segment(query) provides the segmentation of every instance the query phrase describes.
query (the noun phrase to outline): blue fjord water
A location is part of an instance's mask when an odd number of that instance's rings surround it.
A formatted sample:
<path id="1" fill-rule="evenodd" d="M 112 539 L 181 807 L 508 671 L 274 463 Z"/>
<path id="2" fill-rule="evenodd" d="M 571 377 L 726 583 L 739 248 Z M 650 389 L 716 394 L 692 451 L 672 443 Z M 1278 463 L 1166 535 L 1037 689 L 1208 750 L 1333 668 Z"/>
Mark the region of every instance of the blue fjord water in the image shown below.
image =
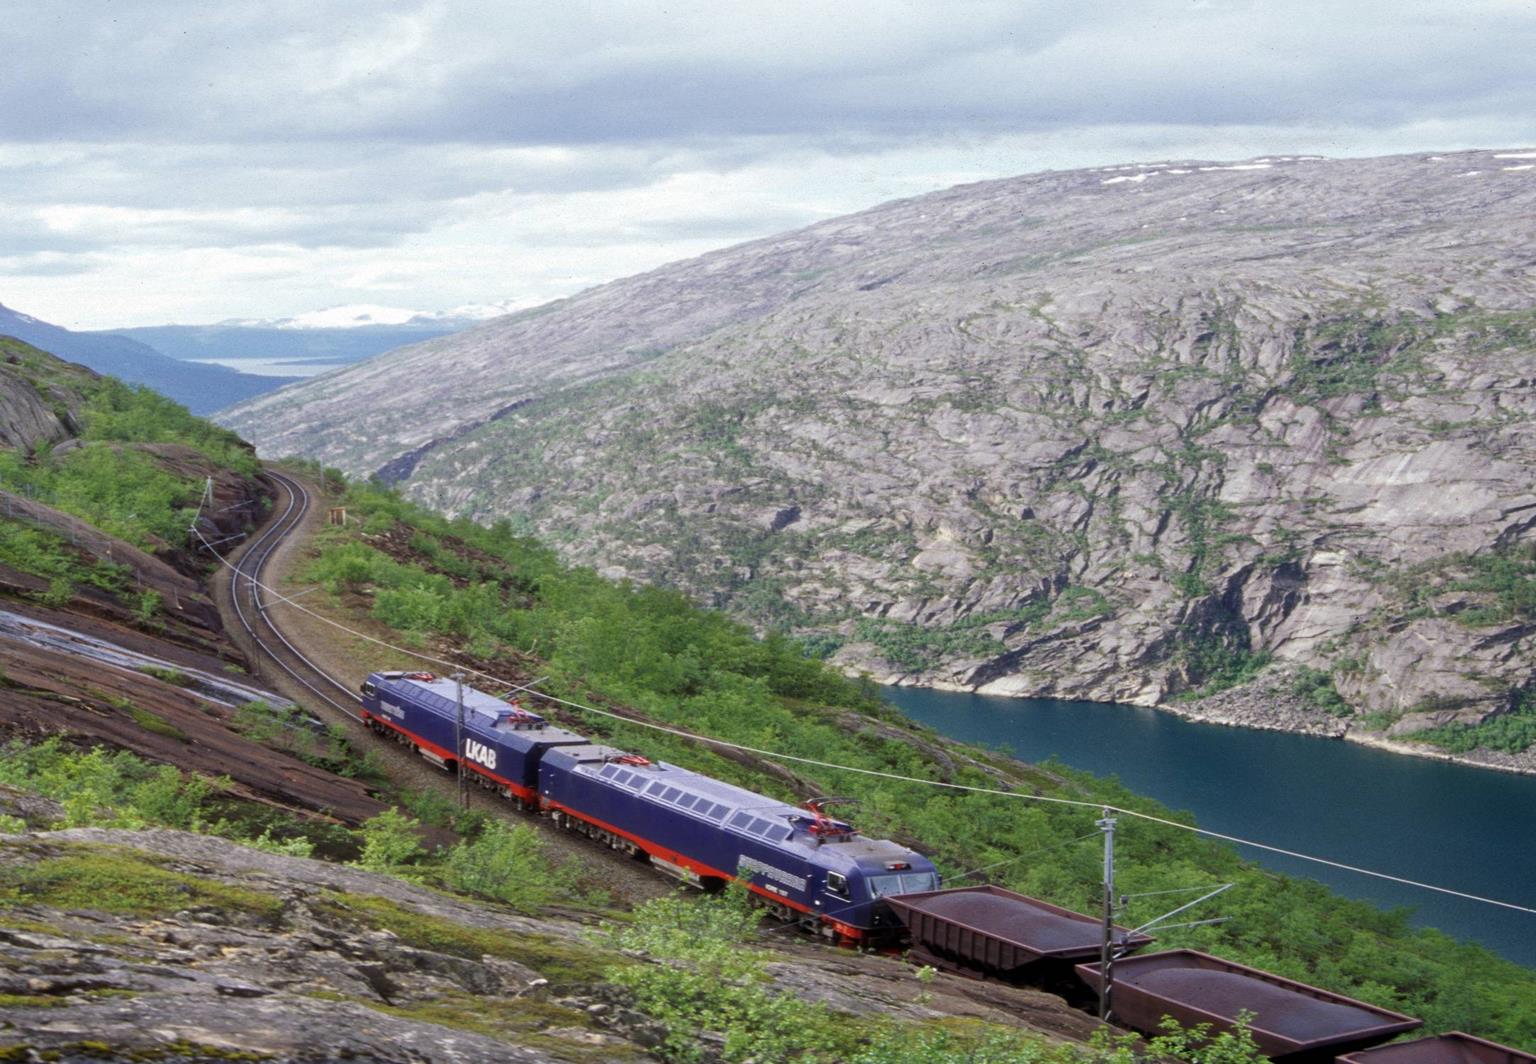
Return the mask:
<path id="1" fill-rule="evenodd" d="M 1251 729 L 1191 723 L 1155 710 L 1110 704 L 1000 698 L 913 688 L 887 688 L 884 697 L 911 718 L 957 740 L 1007 748 L 1027 762 L 1053 757 L 1074 768 L 1117 777 L 1132 790 L 1193 814 L 1205 829 L 1536 909 L 1536 778 L 1393 754 L 1342 741 Z M 1243 847 L 1243 854 L 1277 870 L 1320 880 L 1345 894 L 1392 907 L 1412 907 L 1415 921 L 1479 943 L 1517 962 L 1536 968 L 1536 916 L 1446 896 Z"/>

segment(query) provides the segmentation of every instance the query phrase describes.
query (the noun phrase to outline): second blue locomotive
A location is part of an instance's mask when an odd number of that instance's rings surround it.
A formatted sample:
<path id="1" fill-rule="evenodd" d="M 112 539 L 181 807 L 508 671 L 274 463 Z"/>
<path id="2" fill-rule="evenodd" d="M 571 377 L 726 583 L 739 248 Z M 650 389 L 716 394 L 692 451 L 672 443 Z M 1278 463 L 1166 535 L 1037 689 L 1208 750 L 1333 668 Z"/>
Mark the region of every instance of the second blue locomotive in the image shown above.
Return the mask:
<path id="1" fill-rule="evenodd" d="M 858 942 L 882 938 L 901 929 L 884 896 L 938 889 L 938 873 L 927 858 L 894 842 L 863 837 L 847 824 L 827 816 L 816 801 L 799 808 L 692 771 L 599 744 L 496 697 L 469 687 L 462 687 L 463 721 L 458 722 L 459 688 L 455 681 L 424 673 L 373 672 L 362 687 L 363 716 L 369 727 L 407 743 L 444 768 L 459 768 L 526 808 L 545 812 L 565 826 L 650 861 L 662 871 L 709 890 L 739 879 L 773 911 L 829 937 Z"/>

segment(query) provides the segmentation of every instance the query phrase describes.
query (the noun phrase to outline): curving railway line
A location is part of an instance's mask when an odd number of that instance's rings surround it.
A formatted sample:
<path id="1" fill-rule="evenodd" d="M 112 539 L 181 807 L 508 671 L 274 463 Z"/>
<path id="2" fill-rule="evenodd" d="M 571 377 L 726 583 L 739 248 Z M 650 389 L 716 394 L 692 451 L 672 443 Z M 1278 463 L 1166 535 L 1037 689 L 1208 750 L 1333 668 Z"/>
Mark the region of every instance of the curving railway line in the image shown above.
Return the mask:
<path id="1" fill-rule="evenodd" d="M 281 547 L 303 525 L 315 504 L 311 490 L 297 479 L 268 468 L 262 475 L 274 488 L 279 501 L 264 528 L 229 561 L 228 602 L 223 605 L 232 629 L 240 633 L 252 662 L 267 670 L 267 678 L 320 715 L 364 727 L 358 693 L 317 659 L 322 655 L 301 650 L 293 634 L 280 628 L 270 590 L 276 578 L 271 573 Z M 543 819 L 520 820 L 538 829 L 547 844 L 566 858 L 592 869 L 614 896 L 632 904 L 670 892 L 668 881 L 616 851 L 591 845 L 573 833 L 556 829 Z M 463 794 L 471 807 L 501 815 L 509 813 L 505 804 L 476 786 L 460 792 L 455 779 L 401 745 L 381 743 L 373 748 L 388 765 L 387 772 L 396 786 L 434 790 L 445 796 Z"/>
<path id="2" fill-rule="evenodd" d="M 310 493 L 302 483 L 283 474 L 268 470 L 262 475 L 286 500 L 284 508 L 245 549 L 231 566 L 230 591 L 235 616 L 253 647 L 294 682 L 326 705 L 355 721 L 362 722 L 358 699 L 349 686 L 330 675 L 301 651 L 272 621 L 263 594 L 264 574 L 275 552 L 285 539 L 302 524 L 312 505 Z"/>

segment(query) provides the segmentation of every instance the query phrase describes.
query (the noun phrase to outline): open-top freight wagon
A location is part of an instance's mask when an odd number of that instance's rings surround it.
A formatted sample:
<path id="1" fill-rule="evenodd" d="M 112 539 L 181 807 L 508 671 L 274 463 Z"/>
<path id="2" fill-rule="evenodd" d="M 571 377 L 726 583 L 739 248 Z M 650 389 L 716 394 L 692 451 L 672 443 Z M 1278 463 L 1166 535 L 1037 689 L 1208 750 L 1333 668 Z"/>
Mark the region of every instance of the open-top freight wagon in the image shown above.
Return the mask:
<path id="1" fill-rule="evenodd" d="M 1103 943 L 1102 921 L 992 884 L 902 895 L 888 900 L 893 910 L 907 928 L 912 941 L 911 959 L 974 978 L 992 978 L 1011 983 L 1044 986 L 1073 999 L 1081 996 L 1081 985 L 1073 971 L 1074 964 L 1099 957 Z M 1114 927 L 1113 944 L 1118 951 L 1133 951 L 1153 942 L 1153 937 Z"/>
<path id="2" fill-rule="evenodd" d="M 1208 1023 L 1217 1031 L 1231 1030 L 1241 1014 L 1251 1014 L 1249 1028 L 1261 1053 L 1285 1064 L 1324 1064 L 1340 1054 L 1377 1045 L 1422 1025 L 1424 1021 L 1194 950 L 1173 950 L 1121 959 L 1112 964 L 1112 1015 L 1122 1024 L 1147 1033 L 1157 1033 L 1163 1017 L 1170 1016 L 1186 1028 Z M 1096 992 L 1102 988 L 1103 978 L 1097 964 L 1078 965 L 1077 972 Z"/>
<path id="3" fill-rule="evenodd" d="M 1536 1056 L 1460 1032 L 1453 1032 L 1439 1036 L 1395 1043 L 1342 1055 L 1337 1058 L 1339 1064 L 1536 1064 Z"/>

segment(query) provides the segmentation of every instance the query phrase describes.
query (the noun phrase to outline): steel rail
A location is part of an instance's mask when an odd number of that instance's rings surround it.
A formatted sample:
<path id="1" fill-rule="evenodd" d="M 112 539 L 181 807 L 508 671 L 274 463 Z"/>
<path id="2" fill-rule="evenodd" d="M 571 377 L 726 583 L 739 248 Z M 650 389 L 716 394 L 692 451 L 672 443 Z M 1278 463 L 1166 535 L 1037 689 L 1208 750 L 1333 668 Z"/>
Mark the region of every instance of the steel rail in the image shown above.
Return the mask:
<path id="1" fill-rule="evenodd" d="M 237 618 L 256 648 L 296 682 L 333 708 L 355 721 L 362 720 L 352 688 L 333 677 L 306 656 L 286 637 L 272 620 L 262 599 L 262 574 L 275 551 L 306 517 L 311 505 L 310 494 L 302 484 L 282 474 L 269 470 L 262 475 L 287 493 L 288 503 L 284 513 L 270 524 L 232 567 L 231 597 Z M 316 677 L 347 695 L 350 702 L 340 702 L 289 662 L 272 646 L 273 639 Z M 248 593 L 252 614 L 248 616 L 241 592 Z M 263 635 L 263 626 L 271 637 Z"/>

